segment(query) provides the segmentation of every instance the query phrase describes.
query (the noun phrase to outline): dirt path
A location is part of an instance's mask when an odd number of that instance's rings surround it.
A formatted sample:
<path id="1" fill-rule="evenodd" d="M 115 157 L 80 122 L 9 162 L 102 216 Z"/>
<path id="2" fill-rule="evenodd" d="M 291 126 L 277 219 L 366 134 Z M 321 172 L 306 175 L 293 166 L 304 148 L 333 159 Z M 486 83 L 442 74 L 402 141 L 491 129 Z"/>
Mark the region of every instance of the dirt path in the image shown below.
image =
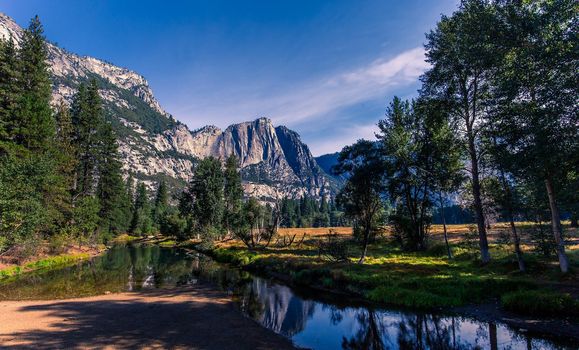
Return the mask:
<path id="1" fill-rule="evenodd" d="M 184 288 L 137 293 L 123 293 L 76 299 L 49 301 L 0 301 L 0 348 L 32 348 L 37 349 L 102 348 L 109 349 L 128 348 L 150 349 L 154 348 L 191 349 L 293 349 L 290 341 L 262 327 L 241 315 L 225 295 L 206 286 L 196 286 Z"/>

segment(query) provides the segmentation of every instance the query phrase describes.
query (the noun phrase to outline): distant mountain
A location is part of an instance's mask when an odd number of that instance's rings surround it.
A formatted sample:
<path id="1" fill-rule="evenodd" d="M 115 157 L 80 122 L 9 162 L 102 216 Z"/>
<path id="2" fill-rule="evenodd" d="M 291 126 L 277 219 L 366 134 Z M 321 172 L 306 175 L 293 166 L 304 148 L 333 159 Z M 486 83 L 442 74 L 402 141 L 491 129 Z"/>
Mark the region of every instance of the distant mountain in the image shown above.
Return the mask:
<path id="1" fill-rule="evenodd" d="M 210 155 L 223 159 L 232 154 L 239 158 L 246 193 L 265 200 L 287 196 L 295 198 L 307 195 L 318 197 L 330 196 L 336 191 L 338 183 L 319 166 L 297 133 L 283 126 L 274 127 L 269 119 L 261 118 L 254 121 L 231 125 L 223 131 L 212 125 L 191 132 L 183 123 L 176 120 L 160 106 L 144 77 L 135 72 L 92 57 L 76 55 L 49 43 L 49 63 L 53 81 L 53 105 L 63 100 L 69 104 L 80 83 L 87 82 L 92 78 L 98 81 L 106 115 L 119 137 L 119 147 L 123 160 L 123 169 L 150 186 L 161 178 L 165 178 L 174 186 L 183 186 L 191 177 L 192 167 L 197 160 Z M 24 31 L 9 17 L 0 12 L 0 38 L 13 39 L 18 46 Z"/>
<path id="2" fill-rule="evenodd" d="M 332 171 L 333 166 L 337 165 L 338 161 L 339 152 L 332 153 L 323 155 L 314 158 L 323 171 L 335 180 L 339 187 L 346 181 L 346 177 L 343 175 L 335 175 Z"/>

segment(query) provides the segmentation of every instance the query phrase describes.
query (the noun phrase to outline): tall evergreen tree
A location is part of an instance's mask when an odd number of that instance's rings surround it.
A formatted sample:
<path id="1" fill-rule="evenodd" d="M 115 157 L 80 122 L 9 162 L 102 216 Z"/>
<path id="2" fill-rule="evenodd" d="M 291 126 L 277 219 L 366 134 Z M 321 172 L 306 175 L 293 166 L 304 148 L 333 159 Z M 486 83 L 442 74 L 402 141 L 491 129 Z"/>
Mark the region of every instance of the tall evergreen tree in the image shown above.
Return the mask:
<path id="1" fill-rule="evenodd" d="M 135 199 L 133 208 L 134 208 L 130 232 L 135 234 L 144 235 L 149 234 L 152 230 L 151 206 L 149 201 L 148 194 L 146 187 L 144 183 L 140 182 L 137 186 Z"/>
<path id="2" fill-rule="evenodd" d="M 111 232 L 119 232 L 127 227 L 126 217 L 124 215 L 124 208 L 125 192 L 121 172 L 121 163 L 118 158 L 118 148 L 115 136 L 113 132 L 112 127 L 108 122 L 101 126 L 99 137 L 100 149 L 98 163 L 98 182 L 96 194 L 99 201 L 100 209 L 99 215 L 101 219 L 101 227 L 105 230 Z"/>
<path id="3" fill-rule="evenodd" d="M 7 146 L 5 143 L 11 140 L 10 134 L 14 128 L 12 124 L 15 121 L 14 116 L 21 93 L 19 81 L 20 77 L 20 72 L 19 61 L 17 56 L 17 52 L 12 37 L 5 41 L 0 39 L 0 152 L 3 142 L 5 147 Z"/>
<path id="4" fill-rule="evenodd" d="M 159 226 L 161 218 L 168 208 L 169 206 L 169 197 L 166 183 L 163 179 L 159 182 L 155 198 L 153 213 L 153 218 L 155 225 Z"/>
<path id="5" fill-rule="evenodd" d="M 102 112 L 101 102 L 96 81 L 92 80 L 87 88 L 84 84 L 80 84 L 78 91 L 73 98 L 72 109 L 72 116 L 76 134 L 75 137 L 75 143 L 78 153 L 78 158 L 79 164 L 77 172 L 76 193 L 78 195 L 84 196 L 92 194 L 95 189 L 97 165 L 100 147 L 99 141 L 100 131 L 104 118 Z"/>
<path id="6" fill-rule="evenodd" d="M 19 53 L 20 67 L 19 86 L 22 92 L 18 103 L 18 107 L 13 115 L 14 120 L 11 124 L 13 139 L 16 143 L 32 150 L 44 150 L 49 148 L 54 135 L 55 128 L 53 114 L 50 106 L 51 94 L 51 82 L 47 64 L 47 50 L 43 33 L 43 28 L 37 16 L 32 19 L 28 28 L 24 32 Z"/>
<path id="7" fill-rule="evenodd" d="M 196 165 L 192 179 L 189 185 L 182 194 L 180 199 L 179 208 L 182 215 L 188 219 L 191 232 L 196 230 L 212 240 L 219 232 L 223 223 L 224 203 L 224 177 L 220 161 L 213 157 L 208 157 L 203 159 Z"/>
<path id="8" fill-rule="evenodd" d="M 224 205 L 223 226 L 229 231 L 239 213 L 240 213 L 242 207 L 243 191 L 241 180 L 241 176 L 238 169 L 238 159 L 233 155 L 227 158 L 224 171 Z"/>

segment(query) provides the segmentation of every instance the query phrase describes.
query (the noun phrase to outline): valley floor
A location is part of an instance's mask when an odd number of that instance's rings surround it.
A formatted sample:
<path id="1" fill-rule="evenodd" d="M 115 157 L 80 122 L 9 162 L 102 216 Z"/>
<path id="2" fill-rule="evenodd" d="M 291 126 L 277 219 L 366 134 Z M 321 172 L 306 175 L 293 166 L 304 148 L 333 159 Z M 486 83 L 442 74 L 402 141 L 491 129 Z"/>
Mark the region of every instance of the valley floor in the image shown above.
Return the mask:
<path id="1" fill-rule="evenodd" d="M 0 301 L 0 344 L 3 349 L 38 349 L 89 348 L 202 349 L 293 349 L 291 342 L 249 320 L 234 308 L 231 299 L 224 294 L 204 285 L 197 285 L 192 287 L 134 293 L 122 293 L 75 299 L 47 301 Z"/>

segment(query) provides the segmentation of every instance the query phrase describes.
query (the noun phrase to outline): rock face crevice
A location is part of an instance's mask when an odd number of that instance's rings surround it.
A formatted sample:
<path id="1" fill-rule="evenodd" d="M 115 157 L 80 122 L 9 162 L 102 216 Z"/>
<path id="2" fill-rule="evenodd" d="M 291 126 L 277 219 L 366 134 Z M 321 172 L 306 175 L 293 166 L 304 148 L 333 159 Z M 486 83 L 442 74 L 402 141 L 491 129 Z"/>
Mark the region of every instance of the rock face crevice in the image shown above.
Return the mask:
<path id="1" fill-rule="evenodd" d="M 48 42 L 48 61 L 53 83 L 53 104 L 63 102 L 70 103 L 79 85 L 95 78 L 99 85 L 107 120 L 111 123 L 117 135 L 125 174 L 130 174 L 152 187 L 161 178 L 169 179 L 175 186 L 183 186 L 190 178 L 196 161 L 209 155 L 224 160 L 233 153 L 239 160 L 246 194 L 267 200 L 288 196 L 295 198 L 307 195 L 317 197 L 330 197 L 336 189 L 336 182 L 323 171 L 297 133 L 283 126 L 274 127 L 270 119 L 264 118 L 232 125 L 223 130 L 213 126 L 208 126 L 192 131 L 163 110 L 144 77 L 135 72 L 89 56 L 79 56 Z M 9 17 L 0 12 L 0 38 L 14 41 L 18 47 L 24 31 Z"/>

